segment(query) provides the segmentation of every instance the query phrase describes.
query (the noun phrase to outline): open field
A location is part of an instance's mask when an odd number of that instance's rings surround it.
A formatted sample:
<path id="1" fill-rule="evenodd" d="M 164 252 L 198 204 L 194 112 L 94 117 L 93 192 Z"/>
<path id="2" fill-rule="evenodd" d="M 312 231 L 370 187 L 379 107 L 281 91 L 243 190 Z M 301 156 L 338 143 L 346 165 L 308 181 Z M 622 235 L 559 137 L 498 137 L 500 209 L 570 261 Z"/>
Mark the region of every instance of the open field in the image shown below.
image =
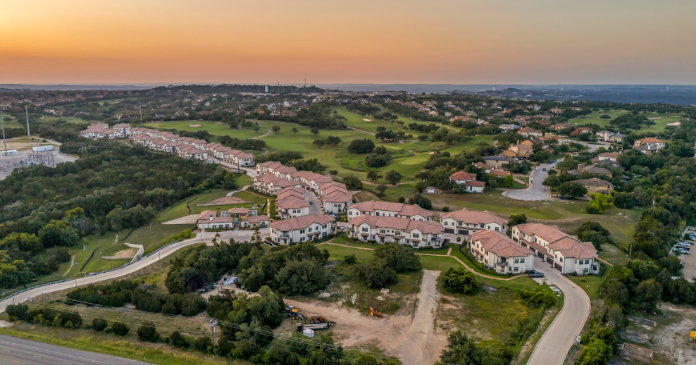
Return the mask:
<path id="1" fill-rule="evenodd" d="M 86 124 L 97 123 L 97 121 L 89 121 L 78 118 L 65 116 L 42 116 L 40 119 L 43 121 L 51 121 L 64 120 L 70 123 L 81 124 Z M 30 129 L 31 127 L 31 119 L 30 121 Z"/>
<path id="2" fill-rule="evenodd" d="M 239 204 L 230 204 L 214 206 L 199 206 L 199 204 L 205 204 L 217 199 L 225 197 L 229 190 L 216 189 L 186 199 L 162 211 L 154 222 L 161 223 L 191 214 L 197 214 L 205 210 L 227 210 L 239 206 L 250 208 L 255 204 L 260 206 L 259 208 L 265 204 L 265 198 L 249 191 L 244 191 L 236 193 L 232 196 L 249 203 Z M 187 207 L 187 203 L 191 210 L 190 214 Z"/>
<path id="3" fill-rule="evenodd" d="M 605 115 L 609 115 L 613 119 L 627 113 L 627 111 L 621 110 L 612 110 L 608 112 L 598 111 L 600 112 L 595 112 L 583 117 L 572 119 L 568 122 L 573 123 L 577 123 L 578 125 L 587 124 L 596 124 L 602 127 L 610 125 L 610 120 L 601 119 L 600 116 Z M 640 129 L 639 132 L 660 132 L 664 131 L 666 124 L 680 120 L 680 115 L 669 114 L 648 113 L 644 115 L 648 118 L 662 118 L 660 119 L 652 119 L 655 124 L 651 126 Z"/>

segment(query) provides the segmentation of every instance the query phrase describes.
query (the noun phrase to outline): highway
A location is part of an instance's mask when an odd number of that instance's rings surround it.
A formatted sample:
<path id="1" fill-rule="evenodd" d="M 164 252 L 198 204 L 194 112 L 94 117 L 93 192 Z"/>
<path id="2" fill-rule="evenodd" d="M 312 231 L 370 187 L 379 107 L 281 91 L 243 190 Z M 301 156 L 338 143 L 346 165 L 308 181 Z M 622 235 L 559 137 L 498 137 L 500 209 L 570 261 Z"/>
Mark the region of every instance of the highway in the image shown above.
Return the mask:
<path id="1" fill-rule="evenodd" d="M 13 364 L 20 365 L 128 365 L 149 364 L 144 362 L 120 358 L 101 354 L 78 350 L 6 336 L 0 334 L 0 364 L 5 365 Z"/>
<path id="2" fill-rule="evenodd" d="M 13 297 L 0 302 L 0 313 L 4 312 L 7 306 L 14 303 L 16 304 L 27 301 L 30 298 L 36 297 L 42 294 L 65 290 L 79 286 L 83 286 L 107 280 L 116 279 L 140 270 L 155 262 L 172 254 L 182 248 L 202 242 L 208 242 L 208 239 L 204 239 L 197 237 L 179 242 L 166 247 L 153 256 L 146 258 L 124 267 L 104 273 L 60 283 L 53 284 L 35 288 L 21 293 Z"/>
<path id="3" fill-rule="evenodd" d="M 590 299 L 584 290 L 561 274 L 555 269 L 537 257 L 534 263 L 534 269 L 545 273 L 545 278 L 563 292 L 564 296 L 563 307 L 552 323 L 541 337 L 527 363 L 529 365 L 562 365 L 571 347 L 580 333 L 589 316 L 591 307 Z"/>

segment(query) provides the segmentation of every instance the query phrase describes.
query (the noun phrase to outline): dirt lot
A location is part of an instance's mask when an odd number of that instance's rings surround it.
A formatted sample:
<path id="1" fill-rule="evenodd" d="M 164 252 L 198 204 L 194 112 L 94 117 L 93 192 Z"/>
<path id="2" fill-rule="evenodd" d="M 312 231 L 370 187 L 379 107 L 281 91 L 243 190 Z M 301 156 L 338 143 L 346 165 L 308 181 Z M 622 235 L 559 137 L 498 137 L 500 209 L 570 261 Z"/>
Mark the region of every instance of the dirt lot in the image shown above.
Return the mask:
<path id="1" fill-rule="evenodd" d="M 248 202 L 243 200 L 235 197 L 226 197 L 228 196 L 214 199 L 207 203 L 201 204 L 196 205 L 200 207 L 209 206 L 227 205 L 236 204 L 241 204 L 250 203 Z"/>
<path id="2" fill-rule="evenodd" d="M 689 333 L 695 327 L 696 321 L 696 309 L 682 305 L 683 306 L 677 306 L 664 302 L 660 308 L 664 313 L 666 317 L 673 320 L 665 326 L 658 324 L 657 332 L 654 337 L 655 344 L 651 347 L 656 353 L 655 360 L 664 359 L 678 365 L 696 365 L 696 351 L 689 342 Z"/>
<path id="3" fill-rule="evenodd" d="M 333 330 L 337 340 L 342 346 L 347 347 L 375 346 L 383 350 L 386 355 L 396 357 L 405 365 L 411 365 L 432 364 L 436 362 L 447 343 L 446 333 L 442 330 L 435 328 L 434 316 L 440 295 L 437 291 L 437 279 L 439 271 L 422 270 L 424 274 L 420 292 L 418 296 L 418 305 L 414 315 L 404 314 L 386 315 L 382 319 L 364 316 L 356 310 L 347 308 L 335 303 L 316 302 L 308 303 L 285 299 L 286 304 L 298 307 L 306 315 L 322 315 L 339 324 Z"/>

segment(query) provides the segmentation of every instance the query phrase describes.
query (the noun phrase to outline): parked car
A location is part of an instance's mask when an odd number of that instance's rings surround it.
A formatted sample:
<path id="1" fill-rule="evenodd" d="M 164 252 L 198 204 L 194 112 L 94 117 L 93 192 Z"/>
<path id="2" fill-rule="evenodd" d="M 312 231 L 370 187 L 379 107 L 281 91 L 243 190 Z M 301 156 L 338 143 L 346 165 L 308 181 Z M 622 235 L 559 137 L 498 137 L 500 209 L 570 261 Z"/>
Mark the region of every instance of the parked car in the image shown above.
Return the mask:
<path id="1" fill-rule="evenodd" d="M 313 205 L 313 202 L 310 201 L 309 204 L 312 205 Z"/>
<path id="2" fill-rule="evenodd" d="M 677 247 L 676 250 L 680 252 L 682 254 L 690 255 L 690 250 L 689 250 L 681 247 Z"/>
<path id="3" fill-rule="evenodd" d="M 678 246 L 690 248 L 691 246 L 691 244 L 687 242 L 681 241 L 682 242 L 678 242 L 677 245 Z"/>
<path id="4" fill-rule="evenodd" d="M 559 198 L 563 200 L 569 200 L 572 198 L 566 195 L 560 195 Z"/>
<path id="5" fill-rule="evenodd" d="M 538 278 L 546 276 L 544 274 L 544 273 L 538 271 L 534 271 L 529 274 L 529 276 L 532 278 Z"/>
<path id="6" fill-rule="evenodd" d="M 543 168 L 543 171 L 547 171 L 547 169 L 545 168 Z"/>

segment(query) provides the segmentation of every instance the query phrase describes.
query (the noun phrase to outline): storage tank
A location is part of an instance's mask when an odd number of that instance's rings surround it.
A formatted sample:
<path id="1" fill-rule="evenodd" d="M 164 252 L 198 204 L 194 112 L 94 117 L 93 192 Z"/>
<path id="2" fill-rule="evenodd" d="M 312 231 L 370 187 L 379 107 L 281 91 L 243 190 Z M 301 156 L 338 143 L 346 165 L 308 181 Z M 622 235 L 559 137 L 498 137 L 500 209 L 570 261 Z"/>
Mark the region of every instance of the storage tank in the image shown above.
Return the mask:
<path id="1" fill-rule="evenodd" d="M 313 338 L 314 336 L 314 331 L 310 329 L 304 329 L 303 331 L 303 335 L 307 337 Z"/>

